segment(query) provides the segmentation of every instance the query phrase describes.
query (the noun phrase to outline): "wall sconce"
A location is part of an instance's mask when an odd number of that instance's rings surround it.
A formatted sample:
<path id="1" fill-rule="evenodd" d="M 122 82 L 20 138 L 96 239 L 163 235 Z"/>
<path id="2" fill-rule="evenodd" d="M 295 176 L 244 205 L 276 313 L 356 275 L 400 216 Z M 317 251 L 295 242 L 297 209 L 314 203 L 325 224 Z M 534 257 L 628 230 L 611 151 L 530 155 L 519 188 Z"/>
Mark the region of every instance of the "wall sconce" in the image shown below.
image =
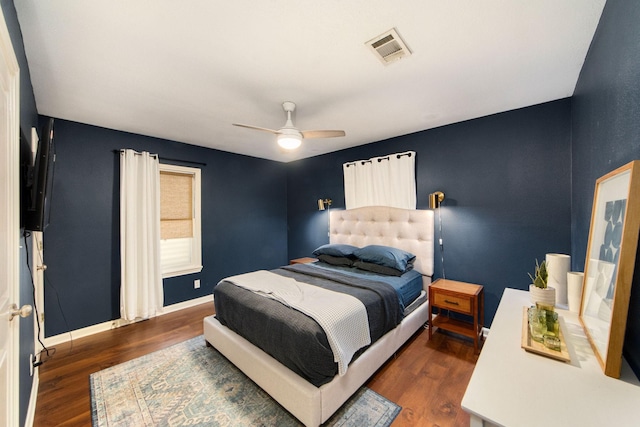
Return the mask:
<path id="1" fill-rule="evenodd" d="M 332 204 L 332 200 L 327 198 L 328 199 L 318 199 L 318 210 L 324 210 L 330 208 L 331 204 Z"/>
<path id="2" fill-rule="evenodd" d="M 434 209 L 439 208 L 441 203 L 444 199 L 445 198 L 445 194 L 444 193 L 440 191 L 436 191 L 436 192 L 429 194 L 429 209 Z"/>

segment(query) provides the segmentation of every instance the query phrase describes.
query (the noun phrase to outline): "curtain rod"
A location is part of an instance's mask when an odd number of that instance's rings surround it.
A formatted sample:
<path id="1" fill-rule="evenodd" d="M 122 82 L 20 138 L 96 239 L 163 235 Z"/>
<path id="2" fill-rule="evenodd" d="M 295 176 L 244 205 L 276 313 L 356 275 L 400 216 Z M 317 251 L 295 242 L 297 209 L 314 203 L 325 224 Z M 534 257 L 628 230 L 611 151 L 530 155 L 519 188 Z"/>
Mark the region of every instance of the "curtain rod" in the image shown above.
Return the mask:
<path id="1" fill-rule="evenodd" d="M 195 164 L 204 166 L 208 166 L 207 165 L 206 163 L 194 161 L 179 159 L 172 158 L 162 157 L 157 154 L 149 154 L 152 156 L 158 157 L 159 160 L 170 161 L 180 162 L 184 163 Z M 116 153 L 120 153 L 125 150 L 123 149 L 119 149 L 121 150 L 114 149 L 113 152 Z M 134 150 L 136 154 L 142 154 L 138 152 Z"/>
<path id="2" fill-rule="evenodd" d="M 381 162 L 383 160 L 389 160 L 390 155 L 386 155 L 388 156 L 384 156 L 376 158 L 365 160 L 355 161 L 349 162 L 345 165 L 347 168 L 353 165 L 355 166 L 358 162 L 360 162 L 362 166 L 363 165 L 367 163 L 372 163 L 372 161 L 377 159 L 378 162 Z M 412 156 L 412 152 L 404 152 L 406 153 L 392 154 L 394 155 L 399 159 L 400 157 L 405 156 L 411 157 Z"/>

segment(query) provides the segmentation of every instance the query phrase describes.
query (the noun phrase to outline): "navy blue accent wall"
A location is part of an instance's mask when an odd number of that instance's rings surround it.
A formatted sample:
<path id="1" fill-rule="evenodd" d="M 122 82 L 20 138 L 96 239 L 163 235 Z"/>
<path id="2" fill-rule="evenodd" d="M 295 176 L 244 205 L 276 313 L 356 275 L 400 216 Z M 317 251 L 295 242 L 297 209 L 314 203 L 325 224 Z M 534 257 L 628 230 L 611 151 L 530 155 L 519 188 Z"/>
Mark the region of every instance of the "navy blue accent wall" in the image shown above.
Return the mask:
<path id="1" fill-rule="evenodd" d="M 483 283 L 486 287 L 486 323 L 489 327 L 504 287 L 526 288 L 534 260 L 551 251 L 571 253 L 573 270 L 583 270 L 595 179 L 629 161 L 640 158 L 640 38 L 640 2 L 608 0 L 572 99 L 562 100 L 396 138 L 296 162 L 288 165 L 60 120 L 55 121 L 58 158 L 51 226 L 45 231 L 47 337 L 119 317 L 118 157 L 111 150 L 126 148 L 156 152 L 163 156 L 208 163 L 203 169 L 203 273 L 165 280 L 165 305 L 208 295 L 221 276 L 284 264 L 290 258 L 309 255 L 314 248 L 327 242 L 327 213 L 317 211 L 316 199 L 328 197 L 334 200 L 333 208 L 344 208 L 342 162 L 407 150 L 417 151 L 418 208 L 427 208 L 427 194 L 440 189 L 448 195 L 442 210 L 446 274 L 448 278 Z M 12 0 L 0 0 L 21 69 L 21 128 L 28 136 L 38 117 L 17 17 Z M 637 260 L 624 352 L 636 373 L 640 373 L 640 264 Z M 20 425 L 24 424 L 31 387 L 27 357 L 34 351 L 32 320 L 21 320 L 20 351 Z M 31 286 L 23 248 L 21 253 L 20 304 L 32 303 Z M 436 247 L 435 278 L 443 275 L 439 251 Z M 193 290 L 194 278 L 201 278 L 202 289 Z"/>
<path id="2" fill-rule="evenodd" d="M 48 268 L 45 274 L 46 337 L 119 318 L 120 262 L 119 211 L 119 155 L 113 151 L 126 148 L 157 153 L 162 157 L 206 163 L 203 167 L 182 162 L 167 162 L 202 168 L 202 196 L 203 270 L 199 273 L 164 280 L 165 306 L 212 294 L 214 285 L 223 277 L 252 270 L 274 268 L 287 262 L 286 221 L 286 164 L 239 155 L 57 119 L 55 123 L 56 165 L 50 226 L 44 232 L 45 257 Z M 201 289 L 194 289 L 193 279 L 201 279 Z"/>
<path id="3" fill-rule="evenodd" d="M 12 0 L 0 0 L 0 4 L 20 70 L 20 126 L 25 135 L 31 136 L 31 127 L 37 126 L 37 114 L 35 100 L 33 91 L 20 28 L 15 8 Z M 34 339 L 34 315 L 24 319 L 16 320 L 20 322 L 19 347 L 19 410 L 19 425 L 24 425 L 27 413 L 32 386 L 32 378 L 30 374 L 30 355 L 35 352 Z M 30 275 L 26 266 L 25 249 L 23 240 L 20 255 L 20 272 L 19 299 L 18 304 L 21 306 L 25 304 L 33 305 L 32 288 Z"/>
<path id="4" fill-rule="evenodd" d="M 317 199 L 329 197 L 334 201 L 332 208 L 344 208 L 342 163 L 408 150 L 416 151 L 417 208 L 424 209 L 428 207 L 428 194 L 439 189 L 447 195 L 441 210 L 446 278 L 483 284 L 485 288 L 485 323 L 489 327 L 505 287 L 527 289 L 529 281 L 527 272 L 532 271 L 536 258 L 542 260 L 548 252 L 570 253 L 570 181 L 570 122 L 571 106 L 569 98 L 557 101 L 442 127 L 295 162 L 289 165 L 288 180 L 289 258 L 308 256 L 314 248 L 327 242 L 327 213 L 317 210 Z M 440 249 L 436 247 L 435 278 L 443 276 Z"/>
<path id="5" fill-rule="evenodd" d="M 572 102 L 572 160 L 573 168 L 572 187 L 572 239 L 573 267 L 580 271 L 584 269 L 595 183 L 598 178 L 630 161 L 640 159 L 640 1 L 609 0 L 606 4 L 579 79 Z M 640 377 L 640 257 L 637 257 L 624 346 L 624 355 L 636 373 Z"/>

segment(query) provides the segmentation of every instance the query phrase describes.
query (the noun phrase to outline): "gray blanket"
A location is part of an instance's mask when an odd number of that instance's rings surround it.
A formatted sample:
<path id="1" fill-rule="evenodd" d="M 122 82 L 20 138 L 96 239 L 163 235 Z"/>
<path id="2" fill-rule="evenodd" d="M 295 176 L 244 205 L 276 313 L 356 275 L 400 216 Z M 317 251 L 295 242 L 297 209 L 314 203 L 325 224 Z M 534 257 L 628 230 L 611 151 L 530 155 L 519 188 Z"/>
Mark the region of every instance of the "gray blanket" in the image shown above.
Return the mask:
<path id="1" fill-rule="evenodd" d="M 313 319 L 274 300 L 266 298 L 222 280 L 214 289 L 216 316 L 221 323 L 242 336 L 278 360 L 293 371 L 313 384 L 319 386 L 331 380 L 338 372 L 331 348 L 323 331 Z M 292 265 L 273 270 L 273 272 L 296 280 L 354 296 L 363 303 L 367 311 L 372 343 L 399 324 L 402 319 L 402 315 L 395 290 L 385 283 L 361 279 L 331 271 L 327 271 L 307 265 Z M 364 349 L 361 349 L 354 358 L 358 356 Z"/>

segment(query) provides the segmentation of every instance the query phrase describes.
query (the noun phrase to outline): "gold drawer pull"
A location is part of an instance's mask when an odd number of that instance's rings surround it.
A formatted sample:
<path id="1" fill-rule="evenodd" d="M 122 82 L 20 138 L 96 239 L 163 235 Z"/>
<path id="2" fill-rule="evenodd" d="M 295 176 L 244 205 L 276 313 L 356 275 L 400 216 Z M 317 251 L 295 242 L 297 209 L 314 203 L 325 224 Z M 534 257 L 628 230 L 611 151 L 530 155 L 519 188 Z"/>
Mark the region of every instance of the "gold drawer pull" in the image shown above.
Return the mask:
<path id="1" fill-rule="evenodd" d="M 444 301 L 449 304 L 455 305 L 459 305 L 459 302 L 454 301 L 450 301 L 446 299 Z"/>

